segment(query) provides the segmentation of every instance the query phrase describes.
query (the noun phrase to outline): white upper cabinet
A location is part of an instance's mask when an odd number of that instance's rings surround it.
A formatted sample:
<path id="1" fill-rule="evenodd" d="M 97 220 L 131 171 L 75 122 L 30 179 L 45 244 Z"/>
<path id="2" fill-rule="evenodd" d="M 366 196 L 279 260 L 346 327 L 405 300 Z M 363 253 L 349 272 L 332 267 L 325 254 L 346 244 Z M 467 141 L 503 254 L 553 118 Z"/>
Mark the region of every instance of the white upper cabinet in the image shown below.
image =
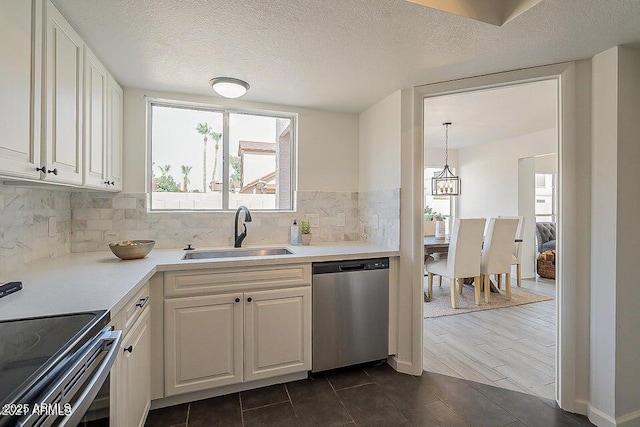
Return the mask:
<path id="1" fill-rule="evenodd" d="M 122 155 L 123 93 L 122 89 L 50 0 L 0 0 L 0 65 L 2 72 L 0 83 L 0 177 L 17 180 L 43 181 L 52 183 L 115 191 L 122 190 Z"/>
<path id="2" fill-rule="evenodd" d="M 107 188 L 111 190 L 122 191 L 123 163 L 123 90 L 109 73 L 107 81 L 107 174 Z"/>
<path id="3" fill-rule="evenodd" d="M 107 78 L 108 74 L 106 69 L 85 44 L 84 49 L 84 77 L 85 81 L 84 90 L 84 163 L 84 186 L 95 188 L 105 188 L 107 180 L 106 160 L 107 138 Z"/>
<path id="4" fill-rule="evenodd" d="M 1 0 L 0 5 L 0 67 L 2 71 L 0 82 L 0 174 L 32 179 L 39 179 L 40 173 L 36 170 L 40 165 L 40 110 L 42 43 L 42 0 Z"/>
<path id="5" fill-rule="evenodd" d="M 47 0 L 45 34 L 45 109 L 46 113 L 44 138 L 45 164 L 47 168 L 47 181 L 75 184 L 82 184 L 83 148 L 82 127 L 83 73 L 84 69 L 83 58 L 83 41 L 51 2 Z"/>

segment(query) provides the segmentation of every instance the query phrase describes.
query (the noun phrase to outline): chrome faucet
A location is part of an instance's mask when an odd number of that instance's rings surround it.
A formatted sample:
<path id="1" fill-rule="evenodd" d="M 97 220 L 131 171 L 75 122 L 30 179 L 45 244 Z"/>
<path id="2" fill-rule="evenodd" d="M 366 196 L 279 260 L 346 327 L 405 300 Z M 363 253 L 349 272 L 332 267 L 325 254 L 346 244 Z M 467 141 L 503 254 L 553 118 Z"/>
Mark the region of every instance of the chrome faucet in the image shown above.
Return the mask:
<path id="1" fill-rule="evenodd" d="M 247 228 L 245 222 L 252 222 L 251 214 L 249 210 L 246 206 L 242 205 L 237 209 L 235 216 L 235 222 L 234 233 L 234 248 L 240 248 L 243 241 L 247 235 Z M 240 234 L 238 234 L 238 223 L 239 215 L 242 210 L 243 214 L 243 223 L 244 231 Z"/>

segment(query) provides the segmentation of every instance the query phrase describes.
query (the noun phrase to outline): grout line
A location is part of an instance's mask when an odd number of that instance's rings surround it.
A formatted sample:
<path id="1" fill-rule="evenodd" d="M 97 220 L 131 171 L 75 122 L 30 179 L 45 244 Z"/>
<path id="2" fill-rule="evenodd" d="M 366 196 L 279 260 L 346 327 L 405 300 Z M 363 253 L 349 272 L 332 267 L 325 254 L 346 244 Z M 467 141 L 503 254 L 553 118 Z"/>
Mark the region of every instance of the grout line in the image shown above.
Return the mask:
<path id="1" fill-rule="evenodd" d="M 291 403 L 291 401 L 289 400 L 284 400 L 286 401 L 282 401 L 271 403 L 264 405 L 256 407 L 245 409 L 240 409 L 244 412 L 251 411 L 277 405 L 284 403 Z"/>
<path id="2" fill-rule="evenodd" d="M 345 410 L 349 416 L 355 427 L 358 424 L 356 423 L 348 409 L 340 397 L 333 385 L 325 375 L 325 379 L 329 384 L 334 393 Z"/>
<path id="3" fill-rule="evenodd" d="M 339 391 L 348 390 L 373 384 L 376 385 L 378 385 L 374 382 L 373 381 L 363 384 L 354 385 L 354 386 L 345 387 L 338 389 L 334 389 L 335 392 Z"/>
<path id="4" fill-rule="evenodd" d="M 286 383 L 284 384 L 285 390 L 289 399 L 289 402 L 294 415 L 295 420 L 296 419 L 300 419 L 297 414 L 296 411 L 295 406 L 294 406 Z"/>
<path id="5" fill-rule="evenodd" d="M 244 420 L 242 405 L 241 393 L 238 393 L 239 404 L 240 408 L 241 420 L 241 425 L 243 426 L 245 425 Z"/>
<path id="6" fill-rule="evenodd" d="M 187 413 L 186 421 L 185 426 L 189 427 L 188 426 L 190 413 L 191 403 L 191 401 L 188 406 Z"/>
<path id="7" fill-rule="evenodd" d="M 286 392 L 289 399 L 289 401 L 293 406 L 293 404 L 290 394 L 288 390 L 287 384 L 284 384 L 284 387 Z"/>

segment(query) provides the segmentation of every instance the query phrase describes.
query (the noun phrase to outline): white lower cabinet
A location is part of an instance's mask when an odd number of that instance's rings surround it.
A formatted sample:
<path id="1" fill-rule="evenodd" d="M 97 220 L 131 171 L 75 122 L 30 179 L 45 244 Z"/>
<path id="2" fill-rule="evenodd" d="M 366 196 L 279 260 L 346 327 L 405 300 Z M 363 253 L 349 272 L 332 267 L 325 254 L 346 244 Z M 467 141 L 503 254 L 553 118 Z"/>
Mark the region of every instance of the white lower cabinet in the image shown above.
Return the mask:
<path id="1" fill-rule="evenodd" d="M 243 382 L 243 293 L 193 297 L 165 300 L 165 394 L 168 396 Z"/>
<path id="2" fill-rule="evenodd" d="M 143 426 L 150 406 L 151 396 L 150 368 L 151 352 L 150 310 L 146 309 L 123 340 L 120 370 L 121 375 L 120 379 L 122 403 L 121 419 L 115 424 L 119 426 L 139 427 Z"/>
<path id="3" fill-rule="evenodd" d="M 257 380 L 286 374 L 311 370 L 311 288 L 299 288 L 253 292 L 245 293 L 245 381 Z"/>
<path id="4" fill-rule="evenodd" d="M 239 292 L 220 295 L 197 296 L 166 299 L 164 304 L 165 340 L 165 396 L 169 396 L 299 372 L 311 370 L 311 288 L 307 286 L 295 288 Z"/>
<path id="5" fill-rule="evenodd" d="M 149 286 L 145 285 L 120 311 L 112 315 L 111 325 L 122 332 L 123 338 L 120 344 L 118 356 L 111 370 L 111 404 L 110 427 L 139 427 L 143 426 L 150 407 L 151 397 L 151 306 L 149 296 Z"/>

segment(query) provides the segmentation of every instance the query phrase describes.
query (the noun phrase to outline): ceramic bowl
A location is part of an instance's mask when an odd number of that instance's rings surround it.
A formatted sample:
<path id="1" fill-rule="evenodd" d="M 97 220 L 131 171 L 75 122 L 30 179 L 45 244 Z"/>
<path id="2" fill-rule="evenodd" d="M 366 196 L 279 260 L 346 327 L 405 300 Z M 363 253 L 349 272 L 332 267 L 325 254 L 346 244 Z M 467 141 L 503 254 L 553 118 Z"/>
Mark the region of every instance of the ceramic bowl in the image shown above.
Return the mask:
<path id="1" fill-rule="evenodd" d="M 155 245 L 155 241 L 151 240 L 128 240 L 111 243 L 108 245 L 114 255 L 123 260 L 130 260 L 143 258 L 149 254 Z"/>

